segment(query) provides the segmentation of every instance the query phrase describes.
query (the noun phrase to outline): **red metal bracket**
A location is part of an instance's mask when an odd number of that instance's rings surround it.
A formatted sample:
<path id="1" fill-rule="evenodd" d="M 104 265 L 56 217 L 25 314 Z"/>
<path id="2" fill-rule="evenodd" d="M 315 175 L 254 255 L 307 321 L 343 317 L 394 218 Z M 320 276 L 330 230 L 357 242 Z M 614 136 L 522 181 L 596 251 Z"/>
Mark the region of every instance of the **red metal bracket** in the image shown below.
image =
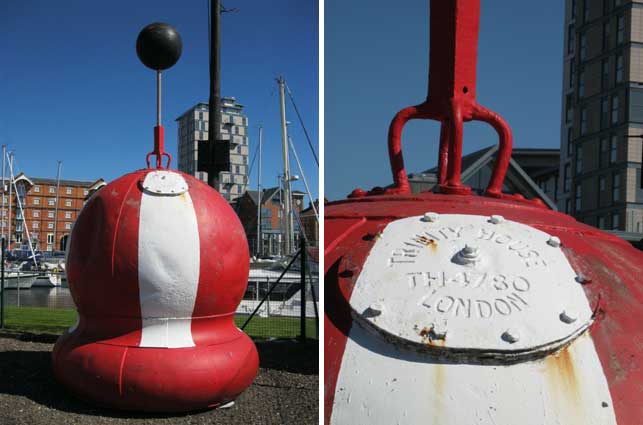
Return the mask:
<path id="1" fill-rule="evenodd" d="M 470 188 L 462 184 L 461 173 L 463 122 L 475 120 L 489 123 L 499 135 L 499 147 L 490 181 L 485 194 L 494 197 L 502 197 L 502 186 L 508 167 L 512 150 L 512 136 L 511 129 L 502 117 L 478 104 L 476 100 L 476 71 L 480 10 L 480 0 L 430 0 L 430 44 L 429 93 L 424 103 L 403 109 L 396 114 L 389 127 L 388 140 L 389 155 L 395 187 L 387 190 L 386 193 L 410 193 L 410 187 L 404 165 L 401 144 L 401 134 L 404 126 L 410 119 L 433 119 L 441 122 L 438 167 L 438 181 L 441 193 L 466 194 L 470 193 Z"/>
<path id="2" fill-rule="evenodd" d="M 154 151 L 150 152 L 146 155 L 147 168 L 149 169 L 152 168 L 150 160 L 152 155 L 156 155 L 156 169 L 169 169 L 171 164 L 172 158 L 170 154 L 164 151 L 164 130 L 163 126 L 159 125 L 154 128 Z M 165 167 L 163 167 L 162 162 L 162 157 L 167 157 L 167 163 Z"/>

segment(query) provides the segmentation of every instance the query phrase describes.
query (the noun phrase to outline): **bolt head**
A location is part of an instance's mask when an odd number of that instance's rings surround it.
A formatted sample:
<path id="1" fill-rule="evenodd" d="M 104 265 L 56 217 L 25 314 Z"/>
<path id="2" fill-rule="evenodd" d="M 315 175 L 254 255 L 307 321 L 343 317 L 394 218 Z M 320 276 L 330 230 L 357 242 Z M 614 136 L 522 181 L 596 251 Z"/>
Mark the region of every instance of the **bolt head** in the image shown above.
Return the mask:
<path id="1" fill-rule="evenodd" d="M 511 344 L 515 343 L 516 342 L 520 339 L 520 335 L 518 331 L 515 329 L 507 329 L 501 336 L 502 340 Z"/>
<path id="2" fill-rule="evenodd" d="M 576 281 L 581 284 L 591 283 L 591 280 L 581 273 L 580 272 L 576 277 Z"/>
<path id="3" fill-rule="evenodd" d="M 432 212 L 426 212 L 423 217 L 422 220 L 422 221 L 427 222 L 437 222 L 439 218 L 439 214 Z"/>
<path id="4" fill-rule="evenodd" d="M 382 303 L 378 302 L 374 302 L 369 306 L 365 312 L 365 315 L 372 318 L 381 315 L 384 309 L 384 305 Z"/>
<path id="5" fill-rule="evenodd" d="M 561 321 L 567 324 L 569 324 L 574 323 L 577 319 L 577 317 L 575 313 L 568 311 L 564 311 L 560 313 L 559 317 Z"/>
<path id="6" fill-rule="evenodd" d="M 561 243 L 561 242 L 559 238 L 555 236 L 551 236 L 547 242 L 547 244 L 555 248 L 560 247 Z"/>
<path id="7" fill-rule="evenodd" d="M 490 218 L 489 222 L 493 224 L 499 224 L 505 221 L 504 217 L 500 215 L 492 215 Z"/>

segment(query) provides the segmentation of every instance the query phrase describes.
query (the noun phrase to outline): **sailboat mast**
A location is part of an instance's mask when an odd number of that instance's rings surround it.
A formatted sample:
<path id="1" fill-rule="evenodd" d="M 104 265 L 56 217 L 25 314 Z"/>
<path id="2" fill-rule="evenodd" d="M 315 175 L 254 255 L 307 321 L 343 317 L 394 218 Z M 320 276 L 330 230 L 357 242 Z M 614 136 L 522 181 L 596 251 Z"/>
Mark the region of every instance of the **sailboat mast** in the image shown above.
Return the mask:
<path id="1" fill-rule="evenodd" d="M 12 187 L 12 173 L 9 176 L 9 208 L 8 215 L 9 213 L 8 236 L 8 250 L 10 251 L 12 247 L 11 242 L 12 237 L 11 234 L 12 228 L 11 230 L 12 224 L 12 194 L 13 196 Z M 13 157 L 13 153 L 8 153 L 8 163 L 10 171 L 12 169 Z"/>
<path id="2" fill-rule="evenodd" d="M 5 161 L 6 153 L 6 145 L 2 145 L 2 204 L 1 231 L 1 235 L 2 239 L 5 239 L 5 199 L 6 197 L 5 192 L 6 188 L 5 181 L 5 173 L 6 165 Z"/>
<path id="3" fill-rule="evenodd" d="M 285 238 L 285 255 L 289 255 L 292 251 L 293 243 L 293 229 L 292 212 L 290 191 L 290 177 L 289 164 L 288 141 L 285 108 L 285 80 L 280 76 L 278 80 L 280 95 L 281 121 L 282 133 L 282 150 L 284 170 L 283 178 L 284 184 L 284 206 Z"/>
<path id="4" fill-rule="evenodd" d="M 59 203 L 60 195 L 59 197 L 60 181 L 61 167 L 62 161 L 59 160 L 58 163 L 57 175 L 56 196 L 55 208 L 54 221 L 54 227 L 53 248 L 53 252 L 55 249 L 57 241 L 57 235 L 58 215 Z"/>
<path id="5" fill-rule="evenodd" d="M 262 149 L 262 139 L 263 129 L 261 125 L 259 128 L 259 135 L 258 156 L 259 154 L 258 162 L 258 175 L 257 198 L 257 250 L 256 254 L 257 256 L 261 255 L 262 250 L 261 225 L 261 214 L 262 200 L 261 177 Z"/>

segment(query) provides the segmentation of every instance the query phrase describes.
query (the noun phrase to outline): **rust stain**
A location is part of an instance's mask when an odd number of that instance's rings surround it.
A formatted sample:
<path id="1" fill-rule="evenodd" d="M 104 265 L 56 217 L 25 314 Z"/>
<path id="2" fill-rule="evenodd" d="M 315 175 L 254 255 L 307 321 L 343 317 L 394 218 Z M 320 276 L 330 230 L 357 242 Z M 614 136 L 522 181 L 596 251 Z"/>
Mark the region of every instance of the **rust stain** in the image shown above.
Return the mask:
<path id="1" fill-rule="evenodd" d="M 422 343 L 428 346 L 433 346 L 444 347 L 445 345 L 446 336 L 445 335 L 438 338 L 432 326 L 425 326 L 419 331 L 419 335 L 422 339 Z"/>
<path id="2" fill-rule="evenodd" d="M 582 389 L 580 386 L 573 354 L 571 346 L 566 346 L 557 353 L 546 357 L 545 362 L 545 376 L 552 399 L 558 406 L 557 412 L 567 412 L 566 420 L 568 421 L 576 419 L 579 424 L 583 423 L 584 413 L 580 407 L 582 404 Z"/>
<path id="3" fill-rule="evenodd" d="M 444 365 L 440 363 L 435 363 L 433 366 L 432 382 L 431 395 L 433 400 L 432 407 L 433 411 L 431 412 L 433 417 L 432 423 L 437 424 L 446 423 L 443 421 L 442 408 L 442 400 L 444 396 L 445 378 L 445 374 Z"/>
<path id="4" fill-rule="evenodd" d="M 186 192 L 184 192 L 180 194 L 180 200 L 184 202 L 187 200 L 186 197 Z"/>

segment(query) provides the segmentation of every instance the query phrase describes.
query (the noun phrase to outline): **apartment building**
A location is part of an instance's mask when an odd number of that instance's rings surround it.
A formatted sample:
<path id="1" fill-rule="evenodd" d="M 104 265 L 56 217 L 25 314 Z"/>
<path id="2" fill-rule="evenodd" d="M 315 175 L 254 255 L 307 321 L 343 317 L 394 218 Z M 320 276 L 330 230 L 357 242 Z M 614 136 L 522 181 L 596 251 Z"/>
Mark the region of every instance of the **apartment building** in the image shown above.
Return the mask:
<path id="1" fill-rule="evenodd" d="M 559 174 L 558 209 L 574 216 L 580 221 L 619 234 L 631 240 L 639 240 L 643 231 L 643 192 L 641 177 L 642 139 L 633 137 L 643 134 L 643 2 L 619 0 L 566 0 L 564 48 L 563 56 L 564 60 L 561 127 L 561 162 Z"/>
<path id="2" fill-rule="evenodd" d="M 47 178 L 32 177 L 21 173 L 14 177 L 14 184 L 9 190 L 8 180 L 3 194 L 5 207 L 2 211 L 1 232 L 8 240 L 7 249 L 29 249 L 30 239 L 34 250 L 45 250 L 50 251 L 65 250 L 68 239 L 75 221 L 87 198 L 95 191 L 106 185 L 103 179 L 93 181 L 59 180 Z"/>
<path id="3" fill-rule="evenodd" d="M 248 135 L 248 118 L 243 112 L 243 105 L 237 103 L 234 97 L 225 97 L 221 99 L 222 108 L 221 115 L 221 129 L 222 147 L 227 145 L 227 149 L 217 149 L 217 155 L 225 155 L 227 158 L 218 158 L 217 162 L 224 164 L 215 181 L 215 188 L 227 201 L 233 201 L 244 193 L 249 184 L 248 165 L 249 142 Z M 203 181 L 208 183 L 208 172 L 198 170 L 199 141 L 208 141 L 209 104 L 205 103 L 198 103 L 176 119 L 178 127 L 178 167 L 180 171 L 190 174 Z"/>

